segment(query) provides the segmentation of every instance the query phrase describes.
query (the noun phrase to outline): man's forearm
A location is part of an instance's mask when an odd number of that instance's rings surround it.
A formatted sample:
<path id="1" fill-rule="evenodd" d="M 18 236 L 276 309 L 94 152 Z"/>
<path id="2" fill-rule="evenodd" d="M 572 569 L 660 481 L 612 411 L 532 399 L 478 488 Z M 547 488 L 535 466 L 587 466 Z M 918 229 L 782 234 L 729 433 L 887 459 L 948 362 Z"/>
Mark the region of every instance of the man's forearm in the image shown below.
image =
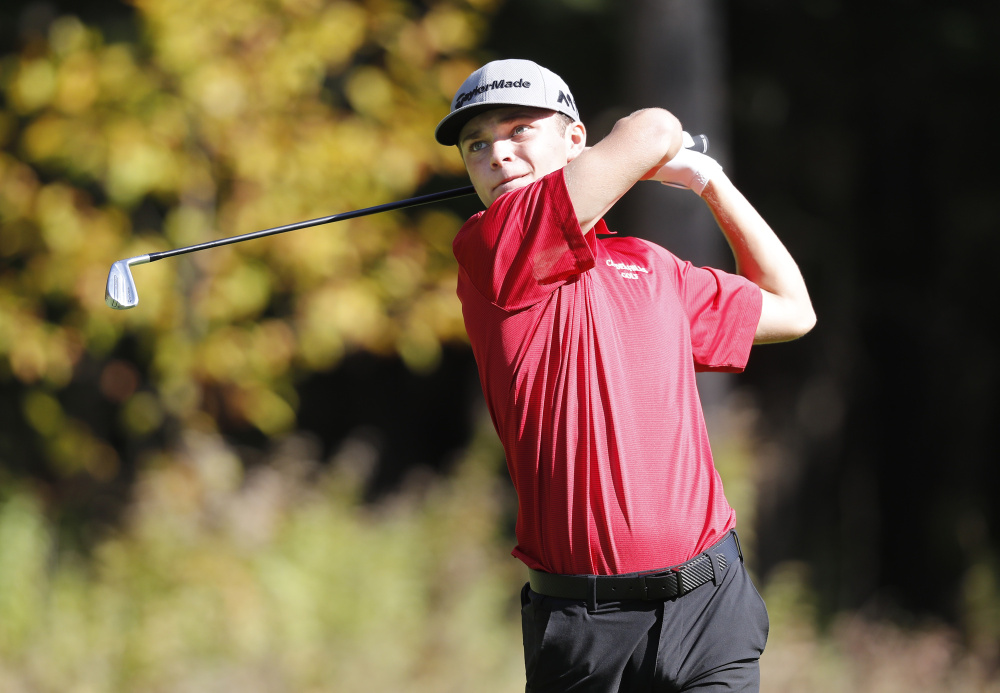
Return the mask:
<path id="1" fill-rule="evenodd" d="M 619 120 L 608 135 L 592 147 L 586 149 L 566 165 L 565 176 L 566 186 L 583 230 L 587 231 L 639 180 L 648 176 L 678 153 L 681 147 L 682 131 L 680 124 L 674 115 L 662 109 L 643 109 Z"/>
<path id="2" fill-rule="evenodd" d="M 763 309 L 755 339 L 756 343 L 787 341 L 800 337 L 813 328 L 816 318 L 804 279 L 794 259 L 768 224 L 725 175 L 721 172 L 708 183 L 702 195 L 716 219 L 734 254 L 738 272 L 762 289 Z"/>

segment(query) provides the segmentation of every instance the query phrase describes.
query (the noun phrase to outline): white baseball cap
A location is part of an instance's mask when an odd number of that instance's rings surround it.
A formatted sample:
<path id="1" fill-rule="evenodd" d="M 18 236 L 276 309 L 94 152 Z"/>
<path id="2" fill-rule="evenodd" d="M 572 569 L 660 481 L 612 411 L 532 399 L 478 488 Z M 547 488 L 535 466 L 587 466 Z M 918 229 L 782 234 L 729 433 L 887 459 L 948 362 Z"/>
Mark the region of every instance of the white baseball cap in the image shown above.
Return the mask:
<path id="1" fill-rule="evenodd" d="M 448 146 L 457 144 L 459 132 L 469 120 L 485 110 L 503 106 L 528 106 L 556 111 L 571 117 L 575 122 L 580 118 L 575 101 L 565 81 L 553 72 L 529 60 L 517 59 L 505 59 L 488 63 L 471 74 L 459 88 L 452 102 L 450 114 L 439 123 L 434 135 L 438 142 Z"/>

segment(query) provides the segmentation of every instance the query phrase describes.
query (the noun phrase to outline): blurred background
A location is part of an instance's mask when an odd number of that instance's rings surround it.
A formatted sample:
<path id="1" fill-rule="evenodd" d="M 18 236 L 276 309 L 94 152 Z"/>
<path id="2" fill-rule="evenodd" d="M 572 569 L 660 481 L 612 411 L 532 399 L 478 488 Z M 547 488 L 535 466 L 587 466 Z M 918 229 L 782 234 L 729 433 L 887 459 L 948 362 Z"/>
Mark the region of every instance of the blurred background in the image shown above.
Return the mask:
<path id="1" fill-rule="evenodd" d="M 107 272 L 115 260 L 467 184 L 457 151 L 437 146 L 431 133 L 465 75 L 490 58 L 523 56 L 543 63 L 568 80 L 594 142 L 631 109 L 655 105 L 674 110 L 689 131 L 706 133 L 726 171 L 777 230 L 803 268 L 820 319 L 816 330 L 796 343 L 756 348 L 746 374 L 700 379 L 716 458 L 773 625 L 761 675 L 768 691 L 1000 691 L 1000 517 L 994 267 L 998 253 L 997 103 L 988 96 L 1000 77 L 1000 5 L 970 0 L 746 0 L 137 0 L 7 1 L 0 8 L 0 691 L 523 691 L 517 594 L 525 572 L 511 556 L 515 501 L 464 335 L 449 243 L 464 219 L 480 208 L 474 198 L 360 219 L 137 266 L 138 308 L 116 313 L 102 303 Z M 614 230 L 656 240 L 698 264 L 732 265 L 705 207 L 691 194 L 644 184 L 628 194 L 607 220 Z"/>

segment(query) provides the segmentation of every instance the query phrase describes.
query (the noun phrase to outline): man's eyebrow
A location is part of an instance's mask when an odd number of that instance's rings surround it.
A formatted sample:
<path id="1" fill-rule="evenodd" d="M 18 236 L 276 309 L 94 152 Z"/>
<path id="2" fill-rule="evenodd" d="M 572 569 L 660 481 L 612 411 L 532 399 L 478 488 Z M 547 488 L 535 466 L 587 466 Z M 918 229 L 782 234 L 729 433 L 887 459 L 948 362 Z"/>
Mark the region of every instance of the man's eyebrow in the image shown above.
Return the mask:
<path id="1" fill-rule="evenodd" d="M 505 116 L 497 122 L 497 125 L 505 125 L 514 121 L 525 120 L 537 120 L 540 116 L 532 111 L 526 110 L 524 111 L 515 111 Z M 459 144 L 462 144 L 468 140 L 477 138 L 481 136 L 481 129 L 475 129 L 460 137 Z"/>
<path id="2" fill-rule="evenodd" d="M 459 143 L 460 145 L 471 139 L 474 139 L 480 136 L 480 132 L 477 128 L 477 130 L 473 130 L 463 135 L 459 139 Z"/>

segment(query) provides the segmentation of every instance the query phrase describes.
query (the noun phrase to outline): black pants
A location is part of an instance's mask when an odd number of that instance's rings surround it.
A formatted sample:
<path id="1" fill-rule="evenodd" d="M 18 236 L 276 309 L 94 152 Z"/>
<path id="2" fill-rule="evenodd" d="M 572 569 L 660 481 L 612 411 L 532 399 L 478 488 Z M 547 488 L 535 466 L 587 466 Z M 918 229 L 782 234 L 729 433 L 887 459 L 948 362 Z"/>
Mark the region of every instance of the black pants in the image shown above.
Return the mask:
<path id="1" fill-rule="evenodd" d="M 597 602 L 597 609 L 588 609 L 586 602 L 540 595 L 526 585 L 522 591 L 522 624 L 528 693 L 641 691 L 655 693 L 669 693 L 693 690 L 703 693 L 759 690 L 759 658 L 766 644 L 769 625 L 766 608 L 741 561 L 729 566 L 719 586 L 709 582 L 680 597 L 667 601 L 638 601 Z"/>

